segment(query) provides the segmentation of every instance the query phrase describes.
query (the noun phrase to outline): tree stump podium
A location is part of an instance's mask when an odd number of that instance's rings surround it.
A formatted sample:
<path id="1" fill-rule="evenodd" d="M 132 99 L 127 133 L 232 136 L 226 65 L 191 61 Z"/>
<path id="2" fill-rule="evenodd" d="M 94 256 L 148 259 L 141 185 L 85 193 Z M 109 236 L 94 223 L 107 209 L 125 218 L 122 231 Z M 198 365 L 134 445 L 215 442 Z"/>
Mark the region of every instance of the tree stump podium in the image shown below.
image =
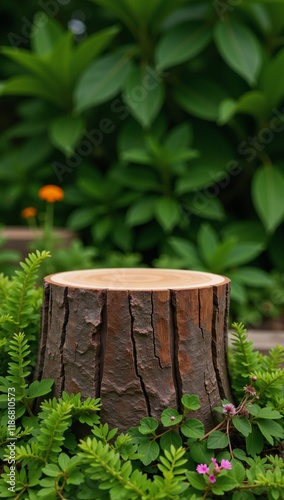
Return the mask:
<path id="1" fill-rule="evenodd" d="M 101 419 L 122 431 L 139 423 L 140 419 L 148 415 L 159 418 L 162 411 L 168 407 L 180 409 L 180 400 L 183 394 L 195 394 L 199 396 L 202 407 L 193 415 L 202 420 L 207 429 L 213 422 L 213 408 L 219 405 L 222 398 L 231 399 L 227 365 L 227 324 L 229 304 L 229 279 L 209 273 L 177 270 L 136 268 L 138 269 L 106 269 L 75 271 L 53 274 L 45 278 L 40 349 L 36 373 L 38 379 L 49 377 L 55 379 L 54 394 L 59 398 L 64 390 L 71 394 L 81 392 L 83 398 L 100 396 L 102 404 Z"/>

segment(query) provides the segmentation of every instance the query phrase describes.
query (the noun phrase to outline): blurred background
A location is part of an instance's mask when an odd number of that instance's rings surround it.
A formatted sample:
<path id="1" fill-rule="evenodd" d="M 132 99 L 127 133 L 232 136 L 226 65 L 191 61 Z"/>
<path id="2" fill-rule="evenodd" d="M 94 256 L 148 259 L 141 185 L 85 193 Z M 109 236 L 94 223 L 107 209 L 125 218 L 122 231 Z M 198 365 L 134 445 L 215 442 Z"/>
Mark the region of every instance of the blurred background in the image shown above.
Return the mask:
<path id="1" fill-rule="evenodd" d="M 0 8 L 1 30 L 0 79 L 0 268 L 5 273 L 9 273 L 19 258 L 15 242 L 9 242 L 7 229 L 28 228 L 30 248 L 50 246 L 53 256 L 45 272 L 92 267 L 128 267 L 143 266 L 203 270 L 228 276 L 232 281 L 231 317 L 248 325 L 284 329 L 284 60 L 284 5 L 282 1 L 202 0 L 38 0 L 14 1 L 2 0 Z M 65 198 L 52 204 L 52 216 L 47 200 L 39 197 L 39 188 L 48 184 L 60 186 Z M 47 221 L 54 234 L 59 227 L 72 232 L 67 243 L 46 233 Z M 43 237 L 35 237 L 34 226 L 43 227 Z M 34 206 L 37 215 L 29 216 L 22 210 Z"/>

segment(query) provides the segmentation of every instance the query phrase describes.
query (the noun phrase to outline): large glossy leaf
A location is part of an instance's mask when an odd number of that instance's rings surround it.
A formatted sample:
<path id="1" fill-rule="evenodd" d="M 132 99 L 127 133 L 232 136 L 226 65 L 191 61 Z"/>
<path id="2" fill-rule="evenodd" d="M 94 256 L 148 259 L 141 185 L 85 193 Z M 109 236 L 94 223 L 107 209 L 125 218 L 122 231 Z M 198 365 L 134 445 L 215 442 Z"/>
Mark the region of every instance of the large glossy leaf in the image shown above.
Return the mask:
<path id="1" fill-rule="evenodd" d="M 261 269 L 254 267 L 243 267 L 230 272 L 230 279 L 234 280 L 235 279 L 240 283 L 248 286 L 257 287 L 267 287 L 273 285 L 273 280 L 269 273 Z"/>
<path id="2" fill-rule="evenodd" d="M 263 250 L 264 246 L 260 243 L 248 242 L 237 242 L 233 247 L 226 258 L 223 262 L 224 268 L 228 268 L 244 264 L 251 261 L 257 257 Z"/>
<path id="3" fill-rule="evenodd" d="M 45 84 L 36 78 L 28 75 L 24 75 L 22 76 L 17 76 L 0 83 L 0 95 L 14 95 L 31 96 L 40 97 L 45 99 L 56 104 L 61 104 L 61 100 L 60 100 L 58 95 L 51 92 Z"/>
<path id="4" fill-rule="evenodd" d="M 157 73 L 152 68 L 148 67 L 133 67 L 126 78 L 123 95 L 124 100 L 133 116 L 143 127 L 148 128 L 150 126 L 162 107 L 165 93 L 164 88 L 164 83 Z"/>
<path id="5" fill-rule="evenodd" d="M 37 12 L 34 17 L 34 24 L 31 39 L 31 44 L 33 51 L 40 55 L 44 55 L 50 52 L 59 41 L 64 32 L 62 26 L 54 19 L 48 17 L 46 13 L 42 12 Z"/>
<path id="6" fill-rule="evenodd" d="M 280 102 L 284 95 L 284 48 L 277 53 L 273 60 L 266 65 L 264 70 L 263 77 L 260 83 L 261 87 L 265 93 L 267 99 L 271 106 L 277 105 Z"/>
<path id="7" fill-rule="evenodd" d="M 27 50 L 19 49 L 15 50 L 14 48 L 6 47 L 1 47 L 1 53 L 8 57 L 15 62 L 26 69 L 35 76 L 43 83 L 49 86 L 51 92 L 57 93 L 59 88 L 58 84 L 50 73 L 48 67 L 46 63 L 40 56 L 33 54 Z"/>
<path id="8" fill-rule="evenodd" d="M 157 200 L 155 207 L 155 215 L 157 220 L 166 232 L 168 232 L 173 229 L 181 218 L 181 213 L 177 201 L 173 199 L 169 198 L 161 198 Z"/>
<path id="9" fill-rule="evenodd" d="M 52 123 L 50 129 L 50 137 L 53 145 L 59 149 L 65 154 L 69 156 L 73 153 L 76 146 L 79 140 L 82 135 L 84 128 L 84 121 L 82 117 L 78 116 L 67 115 L 55 119 Z"/>
<path id="10" fill-rule="evenodd" d="M 227 64 L 237 73 L 241 76 L 251 85 L 255 83 L 261 66 L 262 60 L 261 51 L 257 37 L 254 34 L 247 26 L 233 20 L 220 22 L 216 25 L 215 32 L 215 39 L 219 52 Z"/>
<path id="11" fill-rule="evenodd" d="M 265 117 L 268 111 L 267 99 L 264 92 L 254 90 L 248 92 L 244 94 L 236 101 L 232 99 L 225 99 L 221 104 L 219 110 L 219 117 L 218 122 L 221 126 L 226 123 L 237 113 L 242 113 L 250 115 L 257 118 L 261 118 Z"/>
<path id="12" fill-rule="evenodd" d="M 75 91 L 75 99 L 76 109 L 81 111 L 104 102 L 112 98 L 121 90 L 129 70 L 130 64 L 129 56 L 118 53 L 104 56 L 89 66 L 83 74 L 79 81 Z"/>
<path id="13" fill-rule="evenodd" d="M 219 108 L 220 104 L 227 96 L 227 92 L 218 84 L 210 80 L 203 78 L 191 78 L 187 86 L 183 86 L 174 90 L 174 97 L 177 103 L 186 111 L 193 115 L 206 120 L 214 121 L 218 119 L 219 115 Z"/>
<path id="14" fill-rule="evenodd" d="M 46 64 L 48 68 L 49 72 L 59 84 L 62 101 L 66 103 L 66 108 L 70 107 L 70 102 L 72 102 L 72 90 L 71 92 L 72 83 L 70 79 L 70 75 L 72 64 L 72 56 L 73 34 L 70 32 L 66 32 L 61 38 L 58 43 L 55 47 L 53 51 L 46 57 Z M 57 55 L 60 54 L 60 57 Z"/>
<path id="15" fill-rule="evenodd" d="M 72 59 L 72 67 L 70 73 L 70 77 L 72 82 L 76 80 L 87 66 L 108 46 L 115 36 L 121 29 L 117 26 L 112 26 L 89 36 L 76 47 L 73 54 Z"/>
<path id="16" fill-rule="evenodd" d="M 210 225 L 205 223 L 201 225 L 198 234 L 198 239 L 199 249 L 204 260 L 206 264 L 210 264 L 212 257 L 218 246 L 219 241 L 216 233 Z"/>
<path id="17" fill-rule="evenodd" d="M 268 232 L 273 232 L 284 219 L 284 205 L 283 201 L 284 197 L 284 176 L 281 171 L 274 167 L 261 167 L 256 172 L 253 179 L 252 188 L 252 197 L 255 208 L 263 224 Z"/>
<path id="18" fill-rule="evenodd" d="M 155 54 L 156 66 L 159 71 L 179 64 L 192 58 L 202 51 L 208 44 L 211 38 L 211 28 L 203 23 L 194 21 L 185 23 L 168 31 L 160 40 L 157 45 Z"/>
<path id="19" fill-rule="evenodd" d="M 210 185 L 218 183 L 227 173 L 223 170 L 223 161 L 211 163 L 209 161 L 208 163 L 203 160 L 197 160 L 190 167 L 184 176 L 179 178 L 176 185 L 176 190 L 177 194 L 181 194 L 190 192 L 199 189 L 204 188 L 208 188 Z M 219 189 L 217 185 L 215 186 L 216 196 L 217 196 L 221 190 L 221 186 Z M 206 197 L 206 193 L 202 195 Z M 201 195 L 198 197 L 201 198 Z"/>
<path id="20" fill-rule="evenodd" d="M 141 199 L 132 205 L 127 212 L 126 217 L 126 221 L 129 226 L 135 226 L 143 224 L 153 219 L 156 201 L 158 197 L 152 197 L 148 196 Z"/>

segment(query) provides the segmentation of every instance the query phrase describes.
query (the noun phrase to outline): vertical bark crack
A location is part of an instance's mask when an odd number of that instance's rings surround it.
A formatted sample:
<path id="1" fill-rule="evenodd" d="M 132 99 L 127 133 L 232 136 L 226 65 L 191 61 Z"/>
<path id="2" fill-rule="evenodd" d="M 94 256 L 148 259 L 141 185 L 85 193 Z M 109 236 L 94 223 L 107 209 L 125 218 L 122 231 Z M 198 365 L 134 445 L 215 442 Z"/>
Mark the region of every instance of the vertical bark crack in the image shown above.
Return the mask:
<path id="1" fill-rule="evenodd" d="M 182 384 L 179 367 L 178 352 L 178 333 L 176 313 L 176 299 L 174 291 L 170 290 L 170 309 L 169 313 L 170 329 L 170 353 L 171 357 L 172 373 L 173 381 L 175 389 L 176 397 L 176 404 L 177 410 L 181 413 Z"/>
<path id="2" fill-rule="evenodd" d="M 65 384 L 65 374 L 64 357 L 63 355 L 64 345 L 66 337 L 66 332 L 67 326 L 69 319 L 69 307 L 68 294 L 68 290 L 67 286 L 64 290 L 64 297 L 63 301 L 64 313 L 64 317 L 61 335 L 59 350 L 60 356 L 60 362 L 61 368 L 60 377 L 61 381 L 60 394 L 61 395 L 64 390 Z"/>
<path id="3" fill-rule="evenodd" d="M 128 293 L 128 297 L 129 309 L 131 321 L 131 338 L 133 354 L 134 367 L 135 373 L 138 379 L 139 379 L 141 390 L 145 400 L 148 416 L 151 416 L 151 408 L 148 394 L 147 393 L 146 389 L 142 376 L 139 372 L 138 365 L 137 351 L 134 332 L 134 318 L 132 313 L 131 304 L 131 298 L 130 293 Z"/>
<path id="4" fill-rule="evenodd" d="M 37 365 L 35 372 L 36 379 L 40 380 L 42 379 L 43 369 L 45 357 L 47 337 L 48 336 L 49 314 L 50 309 L 51 293 L 51 289 L 49 284 L 45 282 L 44 287 L 44 294 L 42 307 L 41 312 L 41 325 L 40 329 L 42 334 L 38 356 L 38 360 Z"/>
<path id="5" fill-rule="evenodd" d="M 101 385 L 103 377 L 104 365 L 105 354 L 106 348 L 107 323 L 107 290 L 102 293 L 102 305 L 100 317 L 99 342 L 99 361 L 98 376 L 98 380 L 95 379 L 95 393 L 98 394 L 97 397 L 101 397 Z M 96 331 L 93 335 L 93 339 L 96 334 Z M 96 379 L 96 374 L 95 377 Z"/>
<path id="6" fill-rule="evenodd" d="M 150 317 L 151 322 L 152 334 L 153 346 L 153 350 L 155 358 L 157 359 L 159 364 L 159 368 L 162 369 L 161 361 L 159 356 L 157 355 L 156 342 L 154 324 L 153 319 L 154 309 L 153 296 L 153 292 L 151 292 L 151 319 Z"/>
<path id="7" fill-rule="evenodd" d="M 222 378 L 218 366 L 218 337 L 217 339 L 218 334 L 217 330 L 216 325 L 218 325 L 219 308 L 218 293 L 218 288 L 215 286 L 213 286 L 213 306 L 212 329 L 212 356 L 213 364 L 217 382 L 219 392 L 221 399 L 225 398 L 225 393 L 222 384 Z"/>
<path id="8" fill-rule="evenodd" d="M 200 289 L 198 289 L 198 321 L 199 321 L 198 325 L 202 335 L 202 339 L 204 340 L 204 331 L 201 324 L 201 304 Z M 203 351 L 204 349 L 204 342 L 202 343 L 203 347 Z"/>

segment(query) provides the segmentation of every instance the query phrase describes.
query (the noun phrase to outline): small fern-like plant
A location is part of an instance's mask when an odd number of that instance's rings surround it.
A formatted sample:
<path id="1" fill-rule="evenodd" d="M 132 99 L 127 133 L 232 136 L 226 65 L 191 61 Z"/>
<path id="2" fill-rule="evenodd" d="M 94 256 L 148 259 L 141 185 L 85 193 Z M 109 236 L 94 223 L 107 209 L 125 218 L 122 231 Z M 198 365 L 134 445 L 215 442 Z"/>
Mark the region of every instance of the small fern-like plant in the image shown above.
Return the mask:
<path id="1" fill-rule="evenodd" d="M 9 341 L 14 333 L 19 333 L 24 331 L 31 348 L 32 355 L 30 358 L 32 363 L 35 362 L 38 345 L 39 326 L 40 316 L 40 307 L 42 299 L 42 289 L 36 285 L 37 283 L 38 272 L 41 264 L 45 259 L 51 257 L 48 251 L 30 253 L 24 262 L 20 262 L 21 270 L 16 270 L 14 275 L 10 279 L 0 274 L 0 296 L 2 299 L 0 302 L 0 341 L 2 341 L 2 352 L 6 354 L 9 350 Z M 2 355 L 0 365 L 0 375 L 6 374 L 7 366 L 7 356 Z"/>
<path id="2" fill-rule="evenodd" d="M 248 341 L 248 335 L 244 326 L 242 323 L 234 323 L 232 326 L 234 330 L 232 343 L 234 351 L 230 353 L 230 360 L 229 365 L 231 377 L 231 384 L 236 396 L 240 400 L 243 396 L 243 390 L 244 386 L 249 385 L 252 378 L 256 379 L 254 386 L 259 398 L 265 404 L 270 402 L 278 411 L 283 412 L 284 404 L 284 369 L 281 367 L 284 360 L 284 347 L 277 345 L 270 351 L 268 356 L 261 354 L 253 349 L 253 342 Z"/>

